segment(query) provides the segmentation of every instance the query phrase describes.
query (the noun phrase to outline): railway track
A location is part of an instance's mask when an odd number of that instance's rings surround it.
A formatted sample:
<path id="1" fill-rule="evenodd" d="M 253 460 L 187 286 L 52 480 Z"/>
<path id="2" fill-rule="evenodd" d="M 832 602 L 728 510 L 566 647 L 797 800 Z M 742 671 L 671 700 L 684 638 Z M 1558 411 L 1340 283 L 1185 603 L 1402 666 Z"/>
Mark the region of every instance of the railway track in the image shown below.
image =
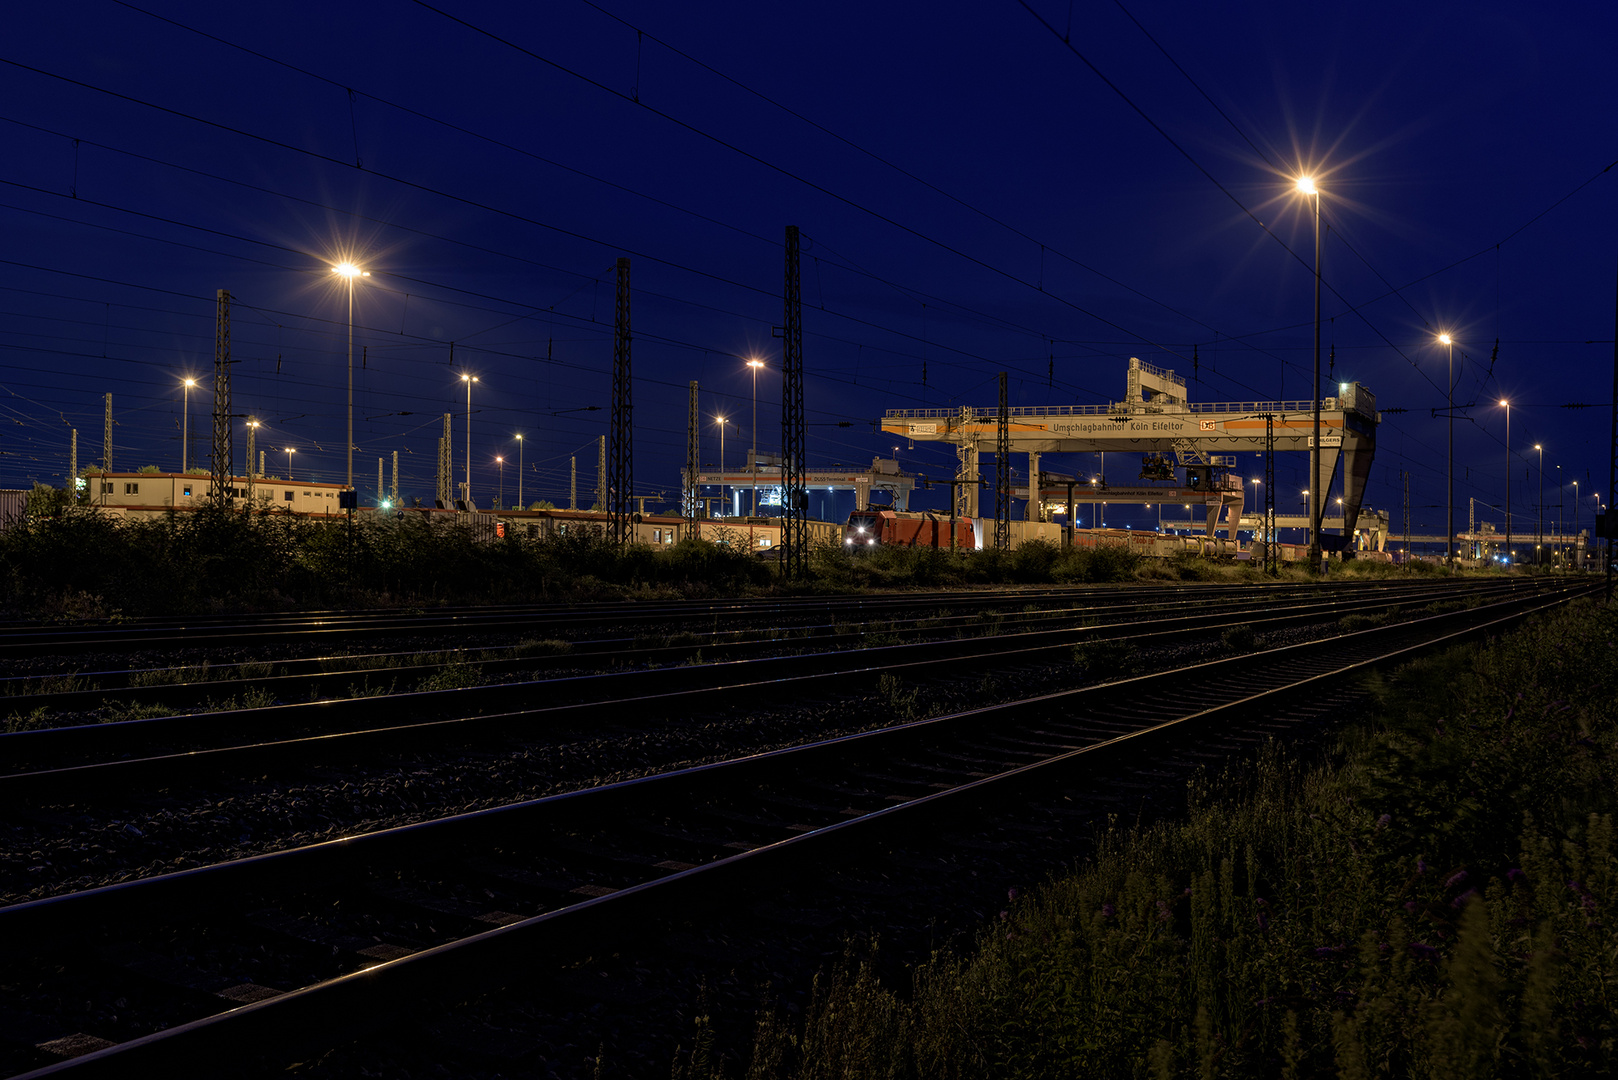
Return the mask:
<path id="1" fill-rule="evenodd" d="M 1357 673 L 1448 642 L 1495 631 L 1579 593 L 1575 586 L 1494 599 L 1474 607 L 1150 676 L 1017 700 L 847 736 L 0 909 L 0 953 L 7 955 L 0 1006 L 14 1020 L 0 1036 L 10 1071 L 30 1075 L 117 1076 L 227 1071 L 262 1054 L 271 1061 L 341 1041 L 407 1007 L 504 985 L 710 909 L 716 897 L 776 888 L 775 882 L 826 872 L 896 836 L 927 837 L 949 822 L 1034 800 L 1075 797 L 1136 767 L 1141 759 L 1220 753 L 1317 712 Z M 53 1056 L 85 1048 L 92 1052 L 50 1064 Z"/>
<path id="2" fill-rule="evenodd" d="M 881 617 L 866 604 L 828 608 L 822 601 L 800 609 L 793 619 L 693 632 L 658 624 L 623 637 L 532 638 L 507 646 L 322 656 L 160 668 L 84 670 L 77 666 L 0 679 L 0 703 L 17 728 L 69 726 L 121 716 L 157 715 L 157 710 L 218 712 L 243 708 L 238 700 L 280 705 L 395 691 L 461 679 L 468 682 L 518 682 L 559 672 L 655 667 L 696 662 L 769 656 L 792 651 L 839 651 L 871 644 L 1006 634 L 1090 623 L 1118 624 L 1143 621 L 1192 606 L 1205 613 L 1242 611 L 1262 596 L 1268 607 L 1387 610 L 1390 596 L 1406 607 L 1457 596 L 1455 585 L 1441 582 L 1397 589 L 1383 584 L 1326 591 L 1313 586 L 1104 591 L 1099 594 L 1042 594 L 1011 609 L 948 615 L 954 596 L 919 610 L 913 600 Z M 1488 589 L 1524 587 L 1521 583 L 1503 582 L 1467 590 L 1467 595 L 1485 595 Z M 287 631 L 294 652 L 299 634 Z"/>
<path id="3" fill-rule="evenodd" d="M 1370 595 L 1273 597 L 1255 614 L 1250 600 L 1204 601 L 1191 616 L 1146 605 L 1111 613 L 1116 622 L 1101 622 L 1087 611 L 1081 625 L 1019 630 L 969 638 L 936 638 L 861 649 L 831 649 L 794 655 L 675 666 L 671 662 L 701 651 L 699 645 L 645 650 L 641 666 L 604 675 L 515 682 L 450 690 L 326 699 L 284 706 L 156 717 L 147 720 L 34 730 L 0 736 L 0 803 L 118 798 L 130 791 L 298 765 L 367 762 L 403 749 L 475 744 L 539 731 L 544 737 L 597 720 L 604 705 L 658 713 L 668 722 L 754 699 L 761 694 L 809 699 L 869 694 L 887 677 L 917 684 L 944 673 L 957 678 L 1063 657 L 1079 646 L 1124 639 L 1161 644 L 1197 636 L 1213 637 L 1239 619 L 1255 636 L 1295 627 L 1332 623 L 1350 612 L 1368 618 L 1389 617 L 1436 598 L 1457 600 L 1453 590 L 1420 589 Z M 1504 582 L 1466 591 L 1467 604 L 1538 592 L 1547 584 Z"/>

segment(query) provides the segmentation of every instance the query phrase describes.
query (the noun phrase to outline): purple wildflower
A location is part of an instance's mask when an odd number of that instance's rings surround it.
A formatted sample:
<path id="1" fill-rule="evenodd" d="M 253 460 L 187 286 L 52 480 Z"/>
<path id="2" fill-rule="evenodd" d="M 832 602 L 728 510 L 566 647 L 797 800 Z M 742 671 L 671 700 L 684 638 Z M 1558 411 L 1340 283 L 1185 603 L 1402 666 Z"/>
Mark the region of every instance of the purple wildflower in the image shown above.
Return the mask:
<path id="1" fill-rule="evenodd" d="M 1478 895 L 1476 888 L 1468 890 L 1455 898 L 1451 903 L 1451 907 L 1458 909 L 1462 907 L 1466 902 Z"/>
<path id="2" fill-rule="evenodd" d="M 1267 932 L 1268 928 L 1268 919 L 1266 913 L 1262 910 L 1257 913 L 1256 917 L 1257 925 L 1261 932 Z"/>
<path id="3" fill-rule="evenodd" d="M 1416 874 L 1424 874 L 1428 867 L 1424 860 L 1418 858 L 1416 865 Z"/>
<path id="4" fill-rule="evenodd" d="M 1421 960 L 1436 961 L 1439 956 L 1438 950 L 1432 946 L 1419 942 L 1411 942 L 1408 947 L 1414 957 Z"/>
<path id="5" fill-rule="evenodd" d="M 1445 883 L 1445 888 L 1454 888 L 1465 882 L 1468 877 L 1467 871 L 1461 870 L 1449 878 Z"/>
<path id="6" fill-rule="evenodd" d="M 1404 907 L 1406 911 L 1412 914 L 1416 912 L 1419 906 L 1415 900 L 1405 902 Z"/>
<path id="7" fill-rule="evenodd" d="M 1001 920 L 1005 921 L 1009 920 L 1009 912 L 1006 910 L 1001 910 L 999 914 Z"/>
<path id="8" fill-rule="evenodd" d="M 1519 868 L 1513 868 L 1507 871 L 1507 877 L 1508 881 L 1515 882 L 1525 880 L 1526 876 L 1523 870 Z"/>
<path id="9" fill-rule="evenodd" d="M 1158 910 L 1158 918 L 1160 922 L 1168 923 L 1172 917 L 1168 904 L 1162 899 L 1156 901 L 1156 906 Z"/>
<path id="10" fill-rule="evenodd" d="M 1378 817 L 1376 824 L 1379 829 L 1386 828 L 1390 826 L 1392 818 L 1390 814 L 1384 813 Z"/>
<path id="11" fill-rule="evenodd" d="M 1020 894 L 1017 888 L 1014 887 L 1009 889 L 1007 895 L 1009 901 L 1016 901 Z"/>
<path id="12" fill-rule="evenodd" d="M 1110 902 L 1105 902 L 1101 908 L 1101 915 L 1106 918 L 1113 918 L 1116 914 L 1116 906 Z"/>

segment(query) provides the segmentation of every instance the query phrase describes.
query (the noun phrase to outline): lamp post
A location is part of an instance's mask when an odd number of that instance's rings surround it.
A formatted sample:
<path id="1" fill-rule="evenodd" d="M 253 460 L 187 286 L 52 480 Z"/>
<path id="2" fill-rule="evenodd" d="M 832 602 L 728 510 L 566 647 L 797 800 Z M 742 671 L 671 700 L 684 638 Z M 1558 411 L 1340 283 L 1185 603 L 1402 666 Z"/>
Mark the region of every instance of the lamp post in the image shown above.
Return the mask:
<path id="1" fill-rule="evenodd" d="M 1312 437 L 1310 453 L 1310 467 L 1311 491 L 1316 492 L 1310 501 L 1309 541 L 1308 560 L 1312 572 L 1319 573 L 1321 569 L 1322 553 L 1318 532 L 1321 518 L 1320 497 L 1320 447 L 1321 433 L 1320 410 L 1321 385 L 1320 374 L 1321 248 L 1320 225 L 1320 192 L 1312 177 L 1304 176 L 1296 182 L 1297 190 L 1306 196 L 1313 196 L 1315 260 L 1314 273 L 1314 323 L 1313 348 Z"/>
<path id="2" fill-rule="evenodd" d="M 183 379 L 182 448 L 182 463 L 181 474 L 187 473 L 188 468 L 188 436 L 189 390 L 196 385 L 196 380 L 192 378 Z"/>
<path id="3" fill-rule="evenodd" d="M 351 491 L 353 487 L 352 457 L 353 451 L 353 366 L 352 362 L 354 283 L 356 277 L 371 276 L 351 263 L 345 262 L 331 268 L 333 272 L 346 279 L 348 298 L 347 356 L 347 428 L 346 485 Z"/>
<path id="4" fill-rule="evenodd" d="M 1575 498 L 1571 523 L 1569 529 L 1569 535 L 1575 535 L 1577 532 L 1577 508 L 1579 500 L 1579 482 L 1575 480 L 1573 483 L 1575 490 Z"/>
<path id="5" fill-rule="evenodd" d="M 464 425 L 466 429 L 465 442 L 465 473 L 464 498 L 467 510 L 471 511 L 473 506 L 470 483 L 470 422 L 472 385 L 479 381 L 477 377 L 463 372 L 459 377 L 466 385 L 467 401 Z"/>
<path id="6" fill-rule="evenodd" d="M 1505 409 L 1506 431 L 1506 463 L 1505 470 L 1506 482 L 1505 541 L 1504 548 L 1509 565 L 1511 554 L 1512 524 L 1511 519 L 1511 486 L 1510 415 L 1509 399 L 1501 399 L 1500 404 Z"/>
<path id="7" fill-rule="evenodd" d="M 288 462 L 288 481 L 292 480 L 291 466 L 292 456 L 295 451 L 294 448 L 288 447 L 286 451 Z"/>
<path id="8" fill-rule="evenodd" d="M 523 435 L 517 434 L 515 438 L 519 446 L 519 471 L 518 504 L 518 509 L 525 509 L 525 504 L 523 498 Z"/>
<path id="9" fill-rule="evenodd" d="M 1454 507 L 1453 484 L 1453 337 L 1447 333 L 1440 333 L 1437 340 L 1446 346 L 1448 358 L 1447 395 L 1448 430 L 1446 514 L 1446 564 L 1453 570 L 1454 564 L 1454 532 L 1453 513 Z"/>
<path id="10" fill-rule="evenodd" d="M 1541 444 L 1535 444 L 1534 448 L 1539 454 L 1538 464 L 1539 474 L 1539 492 L 1537 512 L 1536 544 L 1535 565 L 1539 565 L 1543 557 L 1543 510 L 1544 506 L 1543 493 L 1543 449 Z"/>
<path id="11" fill-rule="evenodd" d="M 498 509 L 504 509 L 503 494 L 503 456 L 496 456 L 499 479 L 498 483 L 497 506 Z"/>
<path id="12" fill-rule="evenodd" d="M 1252 478 L 1250 482 L 1254 485 L 1254 504 L 1256 509 L 1258 504 L 1259 490 L 1262 480 L 1258 478 Z M 1264 534 L 1265 523 L 1260 525 L 1259 529 L 1255 530 L 1255 539 Z M 1263 537 L 1267 540 L 1267 536 Z"/>
<path id="13" fill-rule="evenodd" d="M 725 455 L 724 446 L 727 417 L 716 415 L 715 419 L 719 426 L 721 442 L 719 460 L 719 471 L 721 479 L 721 504 L 728 511 L 728 502 L 726 495 L 724 482 L 725 466 Z M 722 513 L 721 517 L 729 516 Z"/>
<path id="14" fill-rule="evenodd" d="M 747 361 L 747 366 L 752 369 L 752 443 L 751 462 L 752 484 L 752 516 L 757 516 L 757 434 L 756 430 L 757 408 L 757 381 L 758 371 L 765 366 L 762 360 L 754 358 Z"/>
<path id="15" fill-rule="evenodd" d="M 1555 465 L 1556 473 L 1556 485 L 1558 493 L 1558 512 L 1556 522 L 1558 542 L 1558 555 L 1565 557 L 1564 547 L 1565 543 L 1565 534 L 1563 526 L 1563 507 L 1565 499 L 1565 489 L 1560 479 L 1561 471 L 1561 464 Z"/>

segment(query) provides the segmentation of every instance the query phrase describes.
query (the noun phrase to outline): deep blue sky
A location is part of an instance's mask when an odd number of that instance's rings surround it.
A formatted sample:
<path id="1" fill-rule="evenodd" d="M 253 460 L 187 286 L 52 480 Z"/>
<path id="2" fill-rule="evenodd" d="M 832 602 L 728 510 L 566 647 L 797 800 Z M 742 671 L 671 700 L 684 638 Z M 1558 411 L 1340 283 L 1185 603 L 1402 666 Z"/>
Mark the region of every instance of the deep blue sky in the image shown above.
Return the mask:
<path id="1" fill-rule="evenodd" d="M 62 482 L 74 426 L 82 466 L 101 458 L 103 393 L 114 394 L 115 467 L 178 466 L 182 377 L 212 382 L 214 290 L 234 293 L 234 410 L 260 417 L 272 472 L 295 446 L 294 475 L 342 480 L 345 306 L 327 266 L 349 252 L 374 274 L 356 293 L 356 481 L 369 502 L 378 458 L 401 450 L 404 492 L 431 496 L 441 413 L 456 411 L 456 474 L 463 468 L 461 368 L 479 375 L 472 421 L 474 486 L 486 501 L 502 452 L 513 497 L 517 432 L 524 432 L 525 496 L 565 500 L 569 454 L 588 490 L 610 403 L 614 259 L 633 259 L 636 488 L 677 495 L 690 379 L 701 383 L 704 462 L 718 460 L 716 412 L 739 419 L 726 442 L 733 469 L 750 435 L 749 353 L 771 362 L 759 383 L 759 447 L 778 445 L 783 227 L 801 227 L 810 466 L 865 462 L 893 448 L 872 426 L 887 408 L 994 406 L 996 372 L 1012 372 L 1012 404 L 1101 403 L 1121 397 L 1129 355 L 1180 371 L 1197 401 L 1294 400 L 1308 395 L 1313 240 L 1291 177 L 1308 167 L 1324 187 L 1327 378 L 1364 382 L 1387 412 L 1367 503 L 1400 513 L 1402 472 L 1411 472 L 1413 529 L 1441 529 L 1445 467 L 1441 327 L 1457 335 L 1457 521 L 1471 498 L 1502 504 L 1506 453 L 1501 396 L 1511 398 L 1516 512 L 1537 499 L 1537 442 L 1544 446 L 1547 503 L 1580 481 L 1585 522 L 1607 475 L 1618 213 L 1618 103 L 1609 74 L 1618 14 L 1610 3 L 1301 5 L 1148 3 L 689 5 L 564 0 L 542 5 L 280 4 L 268 7 L 92 1 L 12 12 L 1 48 L 0 487 Z M 943 476 L 952 455 L 923 443 L 899 449 L 905 467 Z M 207 461 L 209 394 L 192 392 L 193 460 Z M 1090 474 L 1095 460 L 1046 458 L 1046 468 Z M 1302 455 L 1280 465 L 1286 488 L 1303 488 Z"/>

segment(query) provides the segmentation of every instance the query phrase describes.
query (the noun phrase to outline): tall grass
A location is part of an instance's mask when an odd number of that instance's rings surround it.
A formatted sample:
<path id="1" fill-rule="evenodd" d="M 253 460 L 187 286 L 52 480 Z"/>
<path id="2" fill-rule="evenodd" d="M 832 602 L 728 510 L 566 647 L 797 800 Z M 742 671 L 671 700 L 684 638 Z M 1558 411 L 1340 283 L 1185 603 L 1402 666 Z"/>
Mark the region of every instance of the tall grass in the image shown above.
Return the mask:
<path id="1" fill-rule="evenodd" d="M 1186 819 L 1105 834 L 1084 870 L 1008 903 L 966 954 L 939 953 L 913 969 L 907 986 L 883 986 L 869 960 L 854 956 L 822 974 L 801 1017 L 765 1014 L 755 1033 L 748 1078 L 895 1077 L 1578 1077 L 1610 1075 L 1618 1068 L 1618 849 L 1612 819 L 1618 796 L 1618 674 L 1611 663 L 1618 620 L 1611 611 L 1586 606 L 1547 618 L 1501 641 L 1413 664 L 1376 686 L 1377 719 L 1348 730 L 1330 766 L 1309 769 L 1272 748 L 1240 774 L 1194 787 Z M 724 1073 L 712 1066 L 675 1073 L 704 1080 Z"/>

